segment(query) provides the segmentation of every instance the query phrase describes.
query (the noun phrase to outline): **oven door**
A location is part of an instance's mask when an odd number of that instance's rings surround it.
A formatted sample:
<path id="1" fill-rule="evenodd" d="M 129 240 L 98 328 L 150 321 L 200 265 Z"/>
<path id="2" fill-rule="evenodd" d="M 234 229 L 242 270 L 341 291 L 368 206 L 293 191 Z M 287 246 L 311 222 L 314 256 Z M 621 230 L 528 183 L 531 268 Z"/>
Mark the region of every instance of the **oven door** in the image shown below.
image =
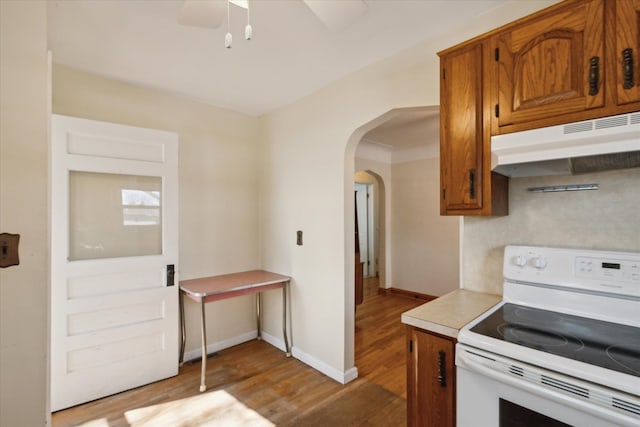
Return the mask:
<path id="1" fill-rule="evenodd" d="M 640 426 L 640 399 L 636 396 L 620 393 L 551 371 L 508 359 L 497 355 L 458 343 L 456 349 L 457 383 L 457 427 L 533 427 L 546 426 L 550 427 L 565 426 Z"/>

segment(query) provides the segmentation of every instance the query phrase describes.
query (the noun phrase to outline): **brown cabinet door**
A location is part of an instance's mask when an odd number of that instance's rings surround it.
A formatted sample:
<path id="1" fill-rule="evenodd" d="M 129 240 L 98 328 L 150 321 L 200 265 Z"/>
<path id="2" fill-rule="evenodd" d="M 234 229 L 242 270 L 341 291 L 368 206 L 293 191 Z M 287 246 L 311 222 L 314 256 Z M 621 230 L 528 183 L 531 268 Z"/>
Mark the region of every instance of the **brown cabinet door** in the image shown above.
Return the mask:
<path id="1" fill-rule="evenodd" d="M 408 426 L 455 427 L 455 364 L 454 341 L 449 339 L 408 327 L 408 337 L 409 343 L 407 384 L 408 388 L 407 398 Z"/>
<path id="2" fill-rule="evenodd" d="M 617 0 L 616 5 L 616 29 L 615 33 L 616 41 L 616 86 L 617 104 L 620 105 L 640 101 L 640 56 L 639 52 L 640 46 L 640 0 Z"/>
<path id="3" fill-rule="evenodd" d="M 481 209 L 483 204 L 482 182 L 483 174 L 483 87 L 482 70 L 483 44 L 476 44 L 441 57 L 441 132 L 440 136 L 441 176 L 441 213 L 445 214 L 450 210 Z"/>
<path id="4" fill-rule="evenodd" d="M 499 35 L 496 57 L 499 64 L 498 75 L 499 104 L 498 123 L 502 126 L 547 119 L 559 115 L 578 112 L 604 106 L 604 41 L 603 0 L 591 0 L 574 3 L 516 26 Z"/>

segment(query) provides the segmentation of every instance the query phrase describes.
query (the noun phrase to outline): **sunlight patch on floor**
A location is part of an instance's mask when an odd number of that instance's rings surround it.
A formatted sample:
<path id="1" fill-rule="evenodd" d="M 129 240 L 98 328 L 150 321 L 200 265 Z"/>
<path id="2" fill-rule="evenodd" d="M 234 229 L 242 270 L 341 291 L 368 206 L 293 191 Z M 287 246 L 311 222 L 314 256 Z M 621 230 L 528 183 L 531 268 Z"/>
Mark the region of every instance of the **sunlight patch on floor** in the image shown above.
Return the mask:
<path id="1" fill-rule="evenodd" d="M 253 410 L 247 407 L 224 390 L 218 390 L 183 399 L 131 410 L 124 413 L 125 417 L 131 427 L 172 426 L 234 426 L 271 427 L 276 426 Z"/>
<path id="2" fill-rule="evenodd" d="M 106 418 L 102 418 L 100 419 L 95 419 L 79 425 L 79 427 L 110 427 L 110 424 Z"/>

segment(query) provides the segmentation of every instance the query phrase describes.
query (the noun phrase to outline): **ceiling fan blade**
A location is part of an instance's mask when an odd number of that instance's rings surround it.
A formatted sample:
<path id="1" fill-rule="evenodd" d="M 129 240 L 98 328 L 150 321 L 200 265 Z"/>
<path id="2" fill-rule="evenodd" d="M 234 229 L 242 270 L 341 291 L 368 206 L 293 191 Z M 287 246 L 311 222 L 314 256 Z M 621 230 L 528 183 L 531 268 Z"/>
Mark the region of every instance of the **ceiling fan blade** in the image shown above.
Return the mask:
<path id="1" fill-rule="evenodd" d="M 184 2 L 177 22 L 183 25 L 202 27 L 205 28 L 218 28 L 222 23 L 227 11 L 227 4 L 226 0 L 184 0 Z"/>
<path id="2" fill-rule="evenodd" d="M 354 22 L 366 12 L 367 6 L 363 0 L 344 0 L 338 1 L 316 0 L 302 0 L 323 23 L 325 26 L 332 30 L 339 30 L 345 28 Z"/>

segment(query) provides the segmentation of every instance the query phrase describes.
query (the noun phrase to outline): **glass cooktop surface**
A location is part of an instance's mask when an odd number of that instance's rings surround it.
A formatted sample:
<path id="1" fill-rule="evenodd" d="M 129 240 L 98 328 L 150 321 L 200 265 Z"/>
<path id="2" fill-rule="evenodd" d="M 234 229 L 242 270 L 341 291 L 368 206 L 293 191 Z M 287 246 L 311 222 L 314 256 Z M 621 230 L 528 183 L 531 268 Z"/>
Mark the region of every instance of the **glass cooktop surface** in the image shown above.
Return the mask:
<path id="1" fill-rule="evenodd" d="M 507 303 L 469 330 L 476 333 L 545 352 L 639 377 L 640 377 L 640 328 L 523 306 Z"/>

